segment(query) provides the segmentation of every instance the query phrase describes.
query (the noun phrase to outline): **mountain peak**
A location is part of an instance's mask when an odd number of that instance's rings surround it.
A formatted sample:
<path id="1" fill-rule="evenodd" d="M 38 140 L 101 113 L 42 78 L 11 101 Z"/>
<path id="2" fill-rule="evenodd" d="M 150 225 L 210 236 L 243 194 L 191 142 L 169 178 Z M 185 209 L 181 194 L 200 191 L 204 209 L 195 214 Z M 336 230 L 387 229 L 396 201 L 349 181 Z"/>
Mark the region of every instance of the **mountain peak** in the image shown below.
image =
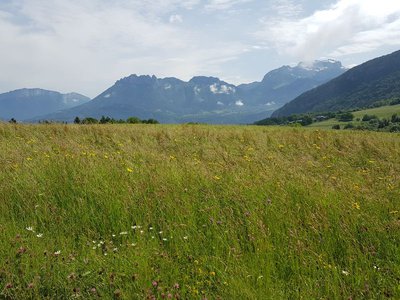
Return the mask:
<path id="1" fill-rule="evenodd" d="M 305 70 L 314 71 L 321 71 L 329 69 L 340 69 L 344 68 L 341 62 L 333 59 L 326 59 L 324 60 L 317 60 L 310 62 L 300 62 L 297 66 L 297 68 L 300 68 Z"/>
<path id="2" fill-rule="evenodd" d="M 189 82 L 194 84 L 207 85 L 212 85 L 212 84 L 221 82 L 222 81 L 218 78 L 216 77 L 198 76 L 194 76 Z"/>

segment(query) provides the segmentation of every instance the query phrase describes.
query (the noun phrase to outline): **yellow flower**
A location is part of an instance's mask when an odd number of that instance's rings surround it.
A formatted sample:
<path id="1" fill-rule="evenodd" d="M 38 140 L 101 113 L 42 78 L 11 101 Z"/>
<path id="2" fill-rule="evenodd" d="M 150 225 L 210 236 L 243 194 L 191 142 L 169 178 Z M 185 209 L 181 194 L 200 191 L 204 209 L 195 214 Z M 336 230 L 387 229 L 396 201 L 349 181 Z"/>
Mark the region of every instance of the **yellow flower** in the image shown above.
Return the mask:
<path id="1" fill-rule="evenodd" d="M 215 276 L 217 274 L 213 271 L 211 271 L 210 274 L 210 276 Z"/>
<path id="2" fill-rule="evenodd" d="M 354 202 L 352 206 L 353 208 L 359 210 L 360 208 L 360 204 L 356 202 Z"/>
<path id="3" fill-rule="evenodd" d="M 222 178 L 216 175 L 214 177 L 215 180 L 220 180 Z"/>
<path id="4" fill-rule="evenodd" d="M 134 172 L 132 171 L 134 170 L 128 167 L 126 170 L 130 173 Z"/>

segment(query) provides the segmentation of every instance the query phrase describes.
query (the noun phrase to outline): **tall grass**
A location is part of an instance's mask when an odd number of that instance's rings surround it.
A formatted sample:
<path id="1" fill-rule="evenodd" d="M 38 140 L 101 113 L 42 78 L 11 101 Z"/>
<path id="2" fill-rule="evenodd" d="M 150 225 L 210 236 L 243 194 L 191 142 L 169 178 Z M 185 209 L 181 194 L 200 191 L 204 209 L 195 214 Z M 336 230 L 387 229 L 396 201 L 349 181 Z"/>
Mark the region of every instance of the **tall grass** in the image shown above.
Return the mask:
<path id="1" fill-rule="evenodd" d="M 0 297 L 7 299 L 54 299 L 85 298 L 159 299 L 163 298 L 198 299 L 369 299 L 400 298 L 400 135 L 368 132 L 338 132 L 283 128 L 236 127 L 181 125 L 177 126 L 127 125 L 82 126 L 68 125 L 4 125 L 0 126 Z"/>

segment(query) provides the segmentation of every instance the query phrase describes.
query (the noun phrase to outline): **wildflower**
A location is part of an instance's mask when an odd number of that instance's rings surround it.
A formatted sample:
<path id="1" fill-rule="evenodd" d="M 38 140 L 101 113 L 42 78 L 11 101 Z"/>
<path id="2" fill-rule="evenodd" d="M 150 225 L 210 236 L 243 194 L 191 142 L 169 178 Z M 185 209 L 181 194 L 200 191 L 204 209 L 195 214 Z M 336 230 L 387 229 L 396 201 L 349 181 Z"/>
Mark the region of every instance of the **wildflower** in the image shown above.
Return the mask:
<path id="1" fill-rule="evenodd" d="M 163 238 L 163 241 L 167 241 L 167 238 Z"/>
<path id="2" fill-rule="evenodd" d="M 29 157 L 28 156 L 27 161 L 32 161 L 32 159 L 33 158 Z"/>
<path id="3" fill-rule="evenodd" d="M 156 281 L 152 281 L 152 285 L 153 287 L 157 287 L 158 286 L 158 282 Z"/>
<path id="4" fill-rule="evenodd" d="M 160 236 L 163 232 L 164 231 L 159 231 Z"/>
<path id="5" fill-rule="evenodd" d="M 217 274 L 213 271 L 211 271 L 210 274 L 210 276 L 215 276 Z"/>
<path id="6" fill-rule="evenodd" d="M 346 276 L 350 275 L 349 274 L 349 272 L 345 270 L 342 270 L 342 274 Z"/>
<path id="7" fill-rule="evenodd" d="M 127 235 L 129 233 L 125 231 L 124 232 L 120 232 L 120 235 Z"/>
<path id="8" fill-rule="evenodd" d="M 117 252 L 118 250 L 118 248 L 116 246 L 114 249 L 113 247 L 113 252 Z"/>
<path id="9" fill-rule="evenodd" d="M 128 167 L 126 170 L 130 173 L 134 172 L 132 171 L 134 170 Z"/>
<path id="10" fill-rule="evenodd" d="M 284 148 L 284 145 L 281 144 L 277 147 L 281 148 Z"/>
<path id="11" fill-rule="evenodd" d="M 39 238 L 43 237 L 43 234 L 42 233 L 38 233 L 36 236 Z"/>
<path id="12" fill-rule="evenodd" d="M 220 180 L 222 178 L 216 175 L 214 177 L 215 180 Z"/>
<path id="13" fill-rule="evenodd" d="M 31 227 L 26 227 L 26 230 L 29 231 L 34 232 L 33 228 Z"/>
<path id="14" fill-rule="evenodd" d="M 352 205 L 353 208 L 359 210 L 360 210 L 360 204 L 356 202 L 355 201 Z"/>
<path id="15" fill-rule="evenodd" d="M 188 239 L 188 236 L 184 236 L 183 239 L 186 240 Z"/>
<path id="16" fill-rule="evenodd" d="M 55 254 L 53 255 L 57 256 L 61 254 L 61 251 L 59 250 L 53 253 Z"/>
<path id="17" fill-rule="evenodd" d="M 153 227 L 149 227 L 149 230 L 153 230 Z"/>
<path id="18" fill-rule="evenodd" d="M 130 227 L 135 230 L 137 227 L 136 225 L 132 226 Z"/>
<path id="19" fill-rule="evenodd" d="M 179 289 L 180 287 L 181 286 L 177 283 L 175 283 L 174 286 L 175 289 Z"/>

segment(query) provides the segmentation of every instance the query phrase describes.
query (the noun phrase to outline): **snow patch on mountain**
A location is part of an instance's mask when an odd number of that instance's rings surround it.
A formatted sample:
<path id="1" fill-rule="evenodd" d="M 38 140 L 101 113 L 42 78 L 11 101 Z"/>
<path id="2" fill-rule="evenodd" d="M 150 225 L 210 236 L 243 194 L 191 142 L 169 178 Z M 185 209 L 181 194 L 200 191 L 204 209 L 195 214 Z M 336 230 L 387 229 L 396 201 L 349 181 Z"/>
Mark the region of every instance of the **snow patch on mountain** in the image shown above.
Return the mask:
<path id="1" fill-rule="evenodd" d="M 236 106 L 244 106 L 244 104 L 242 100 L 237 100 L 235 103 Z"/>
<path id="2" fill-rule="evenodd" d="M 236 92 L 236 89 L 233 87 L 228 86 L 224 84 L 221 85 L 217 83 L 213 83 L 215 84 L 210 85 L 210 91 L 215 94 L 231 94 Z"/>

